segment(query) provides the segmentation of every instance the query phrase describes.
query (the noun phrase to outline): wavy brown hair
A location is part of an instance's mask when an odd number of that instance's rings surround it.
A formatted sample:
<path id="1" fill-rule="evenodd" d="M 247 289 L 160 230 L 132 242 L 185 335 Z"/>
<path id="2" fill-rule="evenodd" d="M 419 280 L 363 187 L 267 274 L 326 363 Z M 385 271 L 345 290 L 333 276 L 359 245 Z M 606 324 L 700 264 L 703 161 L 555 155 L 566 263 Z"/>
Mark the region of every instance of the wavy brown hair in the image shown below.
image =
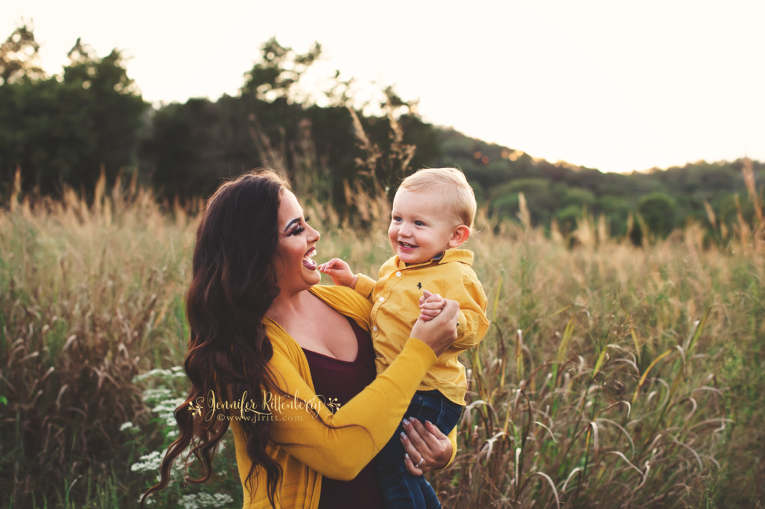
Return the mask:
<path id="1" fill-rule="evenodd" d="M 271 170 L 247 173 L 221 185 L 209 200 L 198 227 L 193 258 L 192 279 L 186 297 L 186 312 L 190 327 L 188 351 L 184 361 L 184 368 L 192 386 L 189 396 L 174 412 L 179 428 L 179 438 L 171 444 L 160 466 L 160 482 L 146 491 L 141 500 L 141 508 L 148 495 L 169 485 L 171 464 L 191 444 L 191 453 L 202 465 L 202 476 L 198 479 L 185 478 L 188 483 L 205 483 L 212 475 L 212 462 L 217 445 L 229 428 L 228 419 L 194 419 L 187 406 L 212 391 L 222 390 L 221 400 L 236 401 L 243 393 L 258 394 L 262 387 L 276 387 L 267 365 L 274 352 L 262 321 L 273 301 L 279 294 L 276 271 L 272 262 L 278 247 L 278 212 L 282 190 L 290 188 L 287 179 Z M 255 469 L 259 466 L 265 470 L 269 500 L 274 507 L 275 494 L 282 471 L 278 463 L 267 454 L 271 422 L 267 420 L 240 420 L 246 439 L 246 453 L 253 462 L 244 485 L 251 487 Z"/>

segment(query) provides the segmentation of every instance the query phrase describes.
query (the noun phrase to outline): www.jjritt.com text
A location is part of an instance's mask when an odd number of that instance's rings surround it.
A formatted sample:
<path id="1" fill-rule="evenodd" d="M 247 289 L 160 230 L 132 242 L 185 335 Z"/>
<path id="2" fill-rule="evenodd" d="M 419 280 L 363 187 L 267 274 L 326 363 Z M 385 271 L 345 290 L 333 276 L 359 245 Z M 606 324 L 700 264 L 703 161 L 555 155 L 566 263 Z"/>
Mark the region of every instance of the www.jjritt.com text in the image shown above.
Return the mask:
<path id="1" fill-rule="evenodd" d="M 255 422 L 268 421 L 302 421 L 304 416 L 281 416 L 269 414 L 253 415 L 246 416 L 218 414 L 217 419 L 220 421 L 224 420 L 235 421 L 251 421 Z"/>

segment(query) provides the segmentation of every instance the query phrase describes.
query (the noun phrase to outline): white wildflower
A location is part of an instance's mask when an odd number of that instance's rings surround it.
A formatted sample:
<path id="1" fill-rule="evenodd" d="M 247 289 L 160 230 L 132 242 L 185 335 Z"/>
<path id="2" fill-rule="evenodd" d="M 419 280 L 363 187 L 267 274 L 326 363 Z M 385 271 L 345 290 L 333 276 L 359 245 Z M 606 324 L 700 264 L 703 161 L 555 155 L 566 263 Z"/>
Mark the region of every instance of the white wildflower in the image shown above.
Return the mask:
<path id="1" fill-rule="evenodd" d="M 174 396 L 171 391 L 165 387 L 158 387 L 156 388 L 148 389 L 143 392 L 143 400 L 147 402 L 156 402 L 170 399 Z"/>
<path id="2" fill-rule="evenodd" d="M 158 413 L 164 412 L 168 412 L 173 413 L 177 407 L 181 405 L 185 402 L 185 398 L 173 398 L 160 401 L 162 402 L 151 410 Z"/>
<path id="3" fill-rule="evenodd" d="M 140 462 L 136 463 L 131 466 L 131 471 L 138 472 L 150 472 L 158 470 L 161 464 L 165 451 L 161 452 L 155 451 L 151 453 L 140 457 Z"/>
<path id="4" fill-rule="evenodd" d="M 153 505 L 155 501 L 150 495 L 150 497 L 146 499 L 145 505 Z M 142 497 L 143 499 L 143 494 L 140 494 L 138 498 L 138 503 L 140 504 Z"/>
<path id="5" fill-rule="evenodd" d="M 150 371 L 146 373 L 135 376 L 132 381 L 134 383 L 145 380 L 147 378 L 157 376 L 164 376 L 168 377 L 174 375 L 170 370 L 157 368 Z"/>
<path id="6" fill-rule="evenodd" d="M 136 428 L 131 421 L 127 421 L 120 426 L 119 431 L 124 431 L 128 429 L 135 428 Z"/>
<path id="7" fill-rule="evenodd" d="M 221 507 L 233 503 L 233 498 L 226 494 L 217 493 L 212 495 L 207 493 L 197 493 L 199 494 L 186 495 L 182 496 L 178 504 L 185 509 L 197 509 L 213 507 L 214 508 Z"/>

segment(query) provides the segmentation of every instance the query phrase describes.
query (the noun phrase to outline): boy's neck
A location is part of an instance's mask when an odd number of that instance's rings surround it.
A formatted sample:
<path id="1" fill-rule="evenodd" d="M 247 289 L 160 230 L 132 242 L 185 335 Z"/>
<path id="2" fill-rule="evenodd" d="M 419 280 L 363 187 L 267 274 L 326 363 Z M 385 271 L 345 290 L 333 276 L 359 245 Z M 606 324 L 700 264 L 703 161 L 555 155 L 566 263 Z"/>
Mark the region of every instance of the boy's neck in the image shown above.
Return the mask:
<path id="1" fill-rule="evenodd" d="M 431 259 L 431 261 L 435 261 L 439 260 L 445 255 L 445 251 L 442 251 L 442 252 Z M 413 264 L 405 263 L 406 266 L 415 265 Z"/>

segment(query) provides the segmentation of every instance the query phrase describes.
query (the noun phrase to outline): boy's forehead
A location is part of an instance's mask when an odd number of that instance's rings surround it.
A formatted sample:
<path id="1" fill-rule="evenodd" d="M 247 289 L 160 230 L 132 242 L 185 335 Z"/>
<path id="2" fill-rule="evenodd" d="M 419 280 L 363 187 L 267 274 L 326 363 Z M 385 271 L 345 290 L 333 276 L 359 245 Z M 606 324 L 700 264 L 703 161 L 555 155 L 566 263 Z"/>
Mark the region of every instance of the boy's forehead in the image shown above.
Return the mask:
<path id="1" fill-rule="evenodd" d="M 443 193 L 439 193 L 437 189 L 432 189 L 424 190 L 411 191 L 407 189 L 399 189 L 394 197 L 393 207 L 393 211 L 399 213 L 410 213 L 423 216 L 428 215 L 431 219 L 455 221 L 459 222 L 459 219 L 454 212 Z"/>
<path id="2" fill-rule="evenodd" d="M 400 206 L 405 205 L 409 207 L 421 209 L 429 207 L 436 204 L 440 201 L 438 194 L 433 189 L 412 191 L 407 189 L 398 189 L 394 197 L 394 206 L 398 205 Z"/>

